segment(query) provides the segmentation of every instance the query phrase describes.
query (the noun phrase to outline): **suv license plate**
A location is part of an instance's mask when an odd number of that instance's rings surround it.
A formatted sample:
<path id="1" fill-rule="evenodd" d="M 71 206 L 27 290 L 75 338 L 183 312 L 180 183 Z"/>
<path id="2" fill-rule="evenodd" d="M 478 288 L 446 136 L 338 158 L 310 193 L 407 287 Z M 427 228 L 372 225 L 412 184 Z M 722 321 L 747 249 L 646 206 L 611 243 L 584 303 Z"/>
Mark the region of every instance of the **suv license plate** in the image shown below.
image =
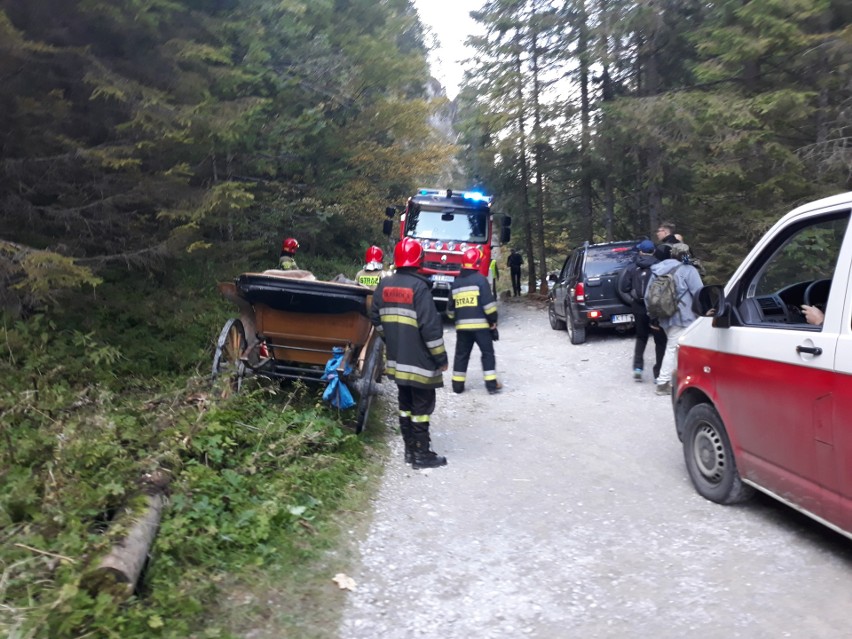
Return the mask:
<path id="1" fill-rule="evenodd" d="M 619 315 L 613 315 L 611 319 L 613 324 L 626 323 L 633 322 L 635 317 L 631 314 L 621 314 Z"/>
<path id="2" fill-rule="evenodd" d="M 432 281 L 437 282 L 453 282 L 455 278 L 451 275 L 432 274 Z"/>

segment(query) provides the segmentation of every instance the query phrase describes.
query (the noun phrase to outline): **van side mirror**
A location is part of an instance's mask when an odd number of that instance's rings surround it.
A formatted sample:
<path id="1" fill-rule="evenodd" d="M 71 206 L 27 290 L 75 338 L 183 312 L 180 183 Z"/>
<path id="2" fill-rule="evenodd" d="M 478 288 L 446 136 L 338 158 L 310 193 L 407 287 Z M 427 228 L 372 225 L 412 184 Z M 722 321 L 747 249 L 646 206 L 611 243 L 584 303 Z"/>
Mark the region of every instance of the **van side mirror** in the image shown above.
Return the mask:
<path id="1" fill-rule="evenodd" d="M 388 237 L 391 235 L 393 228 L 393 219 L 387 219 L 383 221 L 382 233 Z"/>
<path id="2" fill-rule="evenodd" d="M 511 239 L 511 227 L 512 217 L 504 215 L 501 219 L 501 223 L 500 242 L 505 245 L 509 243 Z"/>
<path id="3" fill-rule="evenodd" d="M 724 295 L 724 290 L 722 286 L 718 285 L 708 285 L 700 289 L 693 300 L 693 310 L 697 315 L 713 317 L 713 326 L 719 328 L 729 328 L 731 324 L 730 317 L 730 307 Z"/>
<path id="4" fill-rule="evenodd" d="M 385 213 L 386 217 L 390 219 L 394 218 L 396 214 L 396 208 L 391 206 L 387 207 L 386 206 Z"/>

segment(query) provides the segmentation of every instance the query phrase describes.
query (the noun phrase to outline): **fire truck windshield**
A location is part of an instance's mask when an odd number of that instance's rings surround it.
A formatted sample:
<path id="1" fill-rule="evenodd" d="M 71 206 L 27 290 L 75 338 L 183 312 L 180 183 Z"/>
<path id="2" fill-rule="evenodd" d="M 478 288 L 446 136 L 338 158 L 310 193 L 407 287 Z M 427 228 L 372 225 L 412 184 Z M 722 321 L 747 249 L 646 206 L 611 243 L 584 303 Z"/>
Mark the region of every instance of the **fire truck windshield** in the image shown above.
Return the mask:
<path id="1" fill-rule="evenodd" d="M 487 241 L 487 229 L 488 211 L 480 210 L 422 206 L 416 205 L 411 207 L 407 214 L 405 235 L 421 239 L 452 240 L 462 242 L 483 243 Z"/>

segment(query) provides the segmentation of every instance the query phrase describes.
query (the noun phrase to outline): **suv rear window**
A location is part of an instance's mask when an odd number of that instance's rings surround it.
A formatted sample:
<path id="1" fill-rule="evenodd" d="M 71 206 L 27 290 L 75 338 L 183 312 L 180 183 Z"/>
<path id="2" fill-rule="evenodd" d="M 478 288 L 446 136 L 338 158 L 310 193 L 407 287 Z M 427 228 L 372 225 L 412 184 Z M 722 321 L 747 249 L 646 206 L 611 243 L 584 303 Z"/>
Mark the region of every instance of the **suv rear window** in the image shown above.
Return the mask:
<path id="1" fill-rule="evenodd" d="M 587 250 L 585 262 L 585 275 L 587 278 L 592 277 L 596 277 L 614 274 L 631 263 L 634 259 L 635 253 L 631 250 L 634 244 L 631 244 L 596 247 L 590 246 Z"/>

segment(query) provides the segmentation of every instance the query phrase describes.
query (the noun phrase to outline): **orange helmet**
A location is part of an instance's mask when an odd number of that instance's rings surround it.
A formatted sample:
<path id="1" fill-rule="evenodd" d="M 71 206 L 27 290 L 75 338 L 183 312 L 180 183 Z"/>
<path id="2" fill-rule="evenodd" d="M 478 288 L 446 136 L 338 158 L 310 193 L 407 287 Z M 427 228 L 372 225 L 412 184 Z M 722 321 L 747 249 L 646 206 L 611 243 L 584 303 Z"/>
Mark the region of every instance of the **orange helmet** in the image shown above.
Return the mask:
<path id="1" fill-rule="evenodd" d="M 381 248 L 377 246 L 373 245 L 367 249 L 365 256 L 365 263 L 370 264 L 368 263 L 376 262 L 381 263 L 383 260 L 383 252 Z"/>
<path id="2" fill-rule="evenodd" d="M 412 238 L 407 237 L 397 243 L 394 252 L 394 263 L 397 268 L 414 267 L 420 267 L 423 261 L 423 248 L 419 242 Z"/>
<path id="3" fill-rule="evenodd" d="M 285 238 L 282 243 L 282 252 L 285 252 L 294 255 L 299 247 L 298 241 L 294 238 Z"/>
<path id="4" fill-rule="evenodd" d="M 473 247 L 466 250 L 462 257 L 461 268 L 475 270 L 479 268 L 482 257 L 482 253 L 480 249 L 475 247 Z"/>

